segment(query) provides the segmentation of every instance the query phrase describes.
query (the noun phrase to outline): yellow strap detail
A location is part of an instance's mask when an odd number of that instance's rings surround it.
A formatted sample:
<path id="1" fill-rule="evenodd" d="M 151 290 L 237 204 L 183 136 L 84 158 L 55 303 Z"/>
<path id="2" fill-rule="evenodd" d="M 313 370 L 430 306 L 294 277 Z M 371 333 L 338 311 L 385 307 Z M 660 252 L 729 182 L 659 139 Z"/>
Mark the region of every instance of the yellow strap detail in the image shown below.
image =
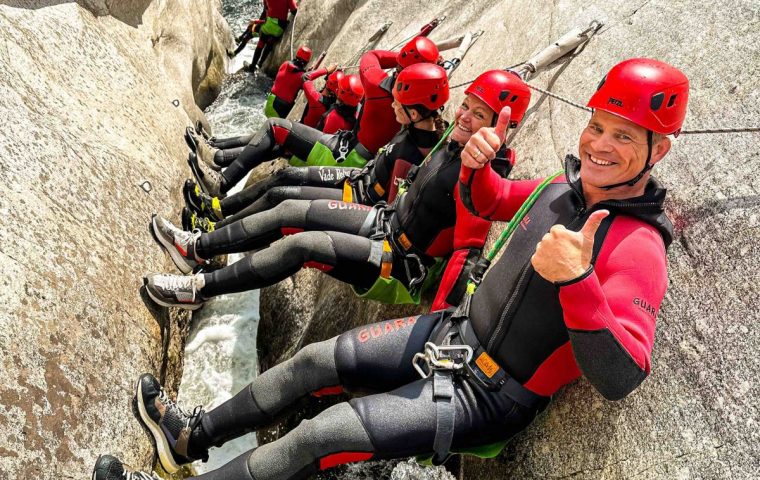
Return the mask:
<path id="1" fill-rule="evenodd" d="M 343 196 L 342 200 L 345 202 L 352 203 L 353 201 L 353 191 L 351 183 L 348 181 L 344 181 L 343 188 Z"/>
<path id="2" fill-rule="evenodd" d="M 389 243 L 386 238 L 383 241 L 383 259 L 381 265 L 381 271 L 380 276 L 387 279 L 391 277 L 392 265 L 392 251 Z M 387 262 L 386 258 L 389 260 Z"/>
<path id="3" fill-rule="evenodd" d="M 376 182 L 373 186 L 374 191 L 380 196 L 382 197 L 385 193 L 385 191 L 381 184 L 378 182 Z"/>

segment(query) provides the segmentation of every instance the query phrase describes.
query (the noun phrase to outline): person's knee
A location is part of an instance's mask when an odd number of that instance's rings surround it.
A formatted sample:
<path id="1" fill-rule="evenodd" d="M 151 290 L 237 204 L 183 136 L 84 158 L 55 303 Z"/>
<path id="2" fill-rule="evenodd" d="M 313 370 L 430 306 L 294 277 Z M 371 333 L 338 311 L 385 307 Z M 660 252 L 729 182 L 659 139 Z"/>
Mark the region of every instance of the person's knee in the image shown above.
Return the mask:
<path id="1" fill-rule="evenodd" d="M 303 376 L 302 380 L 307 383 L 312 383 L 308 378 L 318 375 L 320 379 L 318 387 L 320 388 L 324 386 L 325 374 L 329 374 L 329 382 L 337 382 L 335 359 L 335 348 L 337 337 L 307 345 L 294 355 L 293 360 L 294 371 Z"/>
<path id="2" fill-rule="evenodd" d="M 329 265 L 335 265 L 336 261 L 336 255 L 330 237 L 324 232 L 302 232 L 295 235 L 288 236 L 281 240 L 290 255 L 304 263 L 312 261 Z M 287 200 L 280 205 L 287 203 Z"/>

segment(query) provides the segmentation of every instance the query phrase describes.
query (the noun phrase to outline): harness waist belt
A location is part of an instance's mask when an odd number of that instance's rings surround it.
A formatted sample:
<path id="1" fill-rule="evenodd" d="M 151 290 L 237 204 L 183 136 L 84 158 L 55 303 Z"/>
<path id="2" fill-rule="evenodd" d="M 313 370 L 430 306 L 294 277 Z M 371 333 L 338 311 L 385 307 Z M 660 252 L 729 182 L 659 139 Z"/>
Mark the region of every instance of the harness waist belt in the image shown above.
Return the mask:
<path id="1" fill-rule="evenodd" d="M 484 349 L 475 334 L 468 319 L 464 318 L 460 319 L 452 319 L 458 329 L 459 335 L 462 341 L 473 349 L 473 360 L 466 365 L 470 378 L 482 386 L 490 390 L 500 390 L 517 403 L 526 408 L 531 409 L 543 410 L 548 404 L 551 398 L 537 394 L 528 389 L 508 374 Z"/>

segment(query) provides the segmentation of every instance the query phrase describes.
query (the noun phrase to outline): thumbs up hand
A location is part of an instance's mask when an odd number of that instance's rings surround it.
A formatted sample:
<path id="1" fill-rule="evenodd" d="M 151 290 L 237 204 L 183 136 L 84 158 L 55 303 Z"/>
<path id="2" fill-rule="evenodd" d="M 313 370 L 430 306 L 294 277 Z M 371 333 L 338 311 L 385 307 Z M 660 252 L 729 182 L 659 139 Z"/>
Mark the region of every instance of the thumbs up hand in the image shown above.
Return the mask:
<path id="1" fill-rule="evenodd" d="M 504 107 L 499 114 L 497 125 L 493 128 L 481 128 L 471 136 L 461 153 L 462 164 L 472 169 L 478 169 L 482 168 L 490 161 L 494 159 L 499 149 L 505 140 L 511 114 L 511 107 Z"/>
<path id="2" fill-rule="evenodd" d="M 554 225 L 536 246 L 536 251 L 531 260 L 533 267 L 542 277 L 551 282 L 558 283 L 569 281 L 579 277 L 585 273 L 590 267 L 594 243 L 594 236 L 604 218 L 610 214 L 608 210 L 598 210 L 591 214 L 580 231 L 576 232 L 571 231 L 560 225 Z"/>

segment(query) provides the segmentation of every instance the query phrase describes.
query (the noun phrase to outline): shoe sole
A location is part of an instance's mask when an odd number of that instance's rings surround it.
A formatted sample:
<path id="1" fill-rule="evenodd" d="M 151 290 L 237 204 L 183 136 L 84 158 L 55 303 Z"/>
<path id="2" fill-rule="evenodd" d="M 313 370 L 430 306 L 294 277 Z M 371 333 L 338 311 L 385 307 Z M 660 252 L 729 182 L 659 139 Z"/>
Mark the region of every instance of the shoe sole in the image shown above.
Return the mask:
<path id="1" fill-rule="evenodd" d="M 181 302 L 172 303 L 162 300 L 156 297 L 147 286 L 147 279 L 143 277 L 143 283 L 145 287 L 145 291 L 148 295 L 152 301 L 161 306 L 166 307 L 174 307 L 192 311 L 200 309 L 204 304 L 200 304 L 180 303 Z"/>
<path id="2" fill-rule="evenodd" d="M 196 153 L 191 153 L 188 157 L 187 162 L 195 178 L 196 182 L 203 192 L 211 196 L 203 180 L 204 175 L 200 170 L 197 164 L 198 161 Z"/>
<path id="3" fill-rule="evenodd" d="M 188 179 L 183 186 L 183 195 L 185 203 L 188 208 L 196 213 L 201 213 L 201 210 L 199 206 L 195 204 L 191 197 L 190 188 L 190 184 L 196 185 L 195 183 Z"/>
<path id="4" fill-rule="evenodd" d="M 194 265 L 189 264 L 173 244 L 165 240 L 162 236 L 158 234 L 158 230 L 156 224 L 157 215 L 153 215 L 151 222 L 151 232 L 153 236 L 169 255 L 175 265 L 182 273 L 187 274 L 191 273 L 194 267 Z"/>
<path id="5" fill-rule="evenodd" d="M 196 133 L 193 131 L 193 127 L 187 127 L 184 134 L 184 138 L 188 147 L 189 147 L 192 152 L 196 152 L 197 150 L 197 144 L 191 133 Z"/>
<path id="6" fill-rule="evenodd" d="M 151 433 L 160 464 L 165 471 L 170 474 L 176 473 L 182 467 L 174 461 L 170 448 L 162 431 L 160 426 L 149 417 L 142 401 L 141 383 L 139 378 L 135 390 L 135 395 L 133 398 L 133 406 L 136 405 L 138 421 Z"/>

